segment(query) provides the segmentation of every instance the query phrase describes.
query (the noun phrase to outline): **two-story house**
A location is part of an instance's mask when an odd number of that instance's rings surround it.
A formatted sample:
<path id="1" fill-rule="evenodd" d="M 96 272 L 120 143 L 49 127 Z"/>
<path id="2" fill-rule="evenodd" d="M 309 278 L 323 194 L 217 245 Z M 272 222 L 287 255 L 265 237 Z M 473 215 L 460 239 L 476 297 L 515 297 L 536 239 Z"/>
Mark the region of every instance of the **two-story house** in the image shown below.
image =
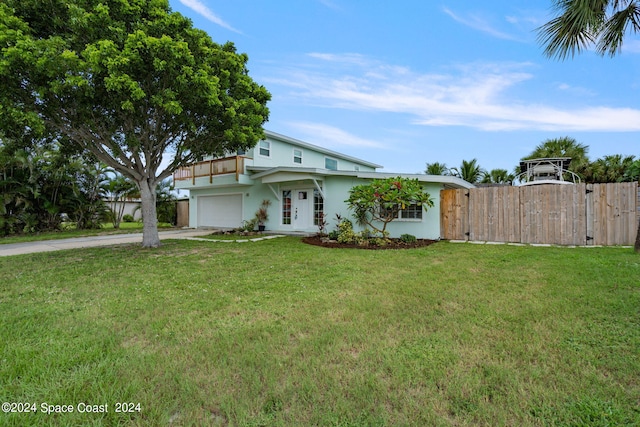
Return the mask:
<path id="1" fill-rule="evenodd" d="M 190 227 L 238 228 L 242 226 L 243 222 L 254 217 L 263 200 L 270 199 L 269 218 L 265 225 L 268 231 L 289 232 L 317 232 L 323 216 L 332 228 L 336 214 L 353 220 L 345 202 L 351 188 L 377 178 L 400 176 L 419 179 L 434 200 L 435 206 L 427 211 L 410 207 L 400 213 L 400 217 L 387 228 L 393 237 L 407 232 L 419 238 L 436 239 L 440 238 L 439 195 L 442 188 L 472 188 L 471 184 L 452 176 L 413 175 L 376 172 L 381 166 L 269 131 L 264 131 L 267 137 L 246 153 L 237 153 L 223 158 L 209 159 L 179 169 L 174 175 L 175 188 L 190 190 L 189 221 Z"/>

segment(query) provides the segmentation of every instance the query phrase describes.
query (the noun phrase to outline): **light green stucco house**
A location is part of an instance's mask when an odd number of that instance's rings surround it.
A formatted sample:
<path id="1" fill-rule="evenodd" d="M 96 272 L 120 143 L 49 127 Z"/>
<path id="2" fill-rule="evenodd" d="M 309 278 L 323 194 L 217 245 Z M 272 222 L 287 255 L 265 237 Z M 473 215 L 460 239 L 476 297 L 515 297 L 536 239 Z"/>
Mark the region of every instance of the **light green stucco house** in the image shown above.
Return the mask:
<path id="1" fill-rule="evenodd" d="M 176 189 L 186 189 L 190 190 L 189 209 L 189 226 L 194 227 L 235 228 L 254 217 L 263 200 L 267 199 L 272 202 L 268 211 L 269 217 L 265 224 L 267 230 L 279 232 L 319 232 L 319 220 L 323 215 L 328 224 L 328 232 L 334 228 L 336 213 L 345 218 L 353 219 L 345 201 L 349 196 L 349 191 L 353 186 L 365 183 L 372 179 L 400 176 L 418 179 L 434 200 L 435 206 L 427 211 L 409 208 L 387 227 L 392 237 L 407 233 L 423 239 L 440 239 L 440 190 L 446 188 L 473 188 L 472 184 L 455 177 L 447 176 L 394 174 L 375 172 L 381 166 L 266 130 L 266 138 L 246 153 L 237 153 L 223 158 L 209 159 L 180 169 L 173 175 Z"/>

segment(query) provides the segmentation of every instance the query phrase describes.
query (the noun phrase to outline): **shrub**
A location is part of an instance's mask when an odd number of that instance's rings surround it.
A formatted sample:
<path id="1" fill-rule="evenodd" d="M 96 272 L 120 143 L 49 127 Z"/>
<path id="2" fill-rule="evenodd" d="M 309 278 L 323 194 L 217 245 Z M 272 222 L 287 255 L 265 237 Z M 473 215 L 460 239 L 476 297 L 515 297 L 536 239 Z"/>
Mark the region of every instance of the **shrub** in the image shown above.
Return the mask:
<path id="1" fill-rule="evenodd" d="M 249 232 L 254 231 L 257 225 L 258 221 L 258 219 L 254 217 L 250 220 L 243 221 L 243 223 L 241 229 L 245 231 L 245 232 Z"/>
<path id="2" fill-rule="evenodd" d="M 400 240 L 405 243 L 414 243 L 418 240 L 417 239 L 414 235 L 408 234 L 403 234 L 400 236 Z"/>
<path id="3" fill-rule="evenodd" d="M 383 237 L 373 237 L 369 239 L 369 244 L 373 246 L 386 246 L 389 242 L 389 240 Z"/>
<path id="4" fill-rule="evenodd" d="M 337 241 L 340 243 L 355 244 L 359 244 L 362 240 L 361 236 L 353 231 L 353 225 L 351 221 L 347 219 L 343 219 L 338 226 L 338 234 Z"/>
<path id="5" fill-rule="evenodd" d="M 134 222 L 134 217 L 130 214 L 125 214 L 122 218 L 123 222 L 130 223 Z"/>

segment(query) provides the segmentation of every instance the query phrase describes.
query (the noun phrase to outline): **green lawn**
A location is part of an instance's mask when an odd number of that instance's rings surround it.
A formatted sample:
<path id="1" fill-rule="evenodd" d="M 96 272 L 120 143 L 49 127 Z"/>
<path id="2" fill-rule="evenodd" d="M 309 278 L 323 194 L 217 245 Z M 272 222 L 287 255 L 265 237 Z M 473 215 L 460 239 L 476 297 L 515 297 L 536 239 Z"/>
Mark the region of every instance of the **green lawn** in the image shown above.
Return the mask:
<path id="1" fill-rule="evenodd" d="M 15 235 L 0 237 L 0 244 L 20 243 L 27 242 L 47 240 L 54 240 L 78 237 L 82 237 L 100 235 L 119 234 L 138 233 L 142 233 L 143 225 L 141 222 L 134 222 L 128 223 L 122 222 L 119 229 L 115 229 L 111 223 L 104 223 L 100 229 L 78 230 L 72 225 L 63 226 L 63 230 Z M 161 222 L 158 226 L 159 229 L 174 228 L 171 224 Z"/>
<path id="2" fill-rule="evenodd" d="M 35 403 L 38 413 L 0 413 L 0 425 L 17 426 L 157 426 L 161 425 L 298 426 L 640 426 L 640 257 L 627 248 L 548 248 L 439 243 L 422 249 L 395 251 L 328 249 L 302 244 L 298 238 L 288 237 L 257 242 L 233 244 L 195 241 L 169 241 L 157 250 L 144 250 L 131 245 L 0 258 L 0 396 L 3 402 Z M 42 405 L 73 405 L 74 414 L 44 414 Z M 106 413 L 78 413 L 84 404 L 108 405 Z M 116 412 L 118 402 L 140 403 L 127 413 Z"/>

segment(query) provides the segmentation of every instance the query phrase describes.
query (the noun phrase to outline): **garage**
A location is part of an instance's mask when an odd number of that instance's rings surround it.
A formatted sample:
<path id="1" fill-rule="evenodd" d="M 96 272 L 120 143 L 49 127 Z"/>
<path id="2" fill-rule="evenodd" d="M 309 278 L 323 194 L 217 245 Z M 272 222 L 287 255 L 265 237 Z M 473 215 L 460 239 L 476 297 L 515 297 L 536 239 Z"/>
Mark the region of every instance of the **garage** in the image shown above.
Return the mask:
<path id="1" fill-rule="evenodd" d="M 233 228 L 240 227 L 242 223 L 242 194 L 232 194 L 230 195 L 202 196 L 198 197 L 197 216 L 198 214 L 198 227 L 210 227 Z"/>

